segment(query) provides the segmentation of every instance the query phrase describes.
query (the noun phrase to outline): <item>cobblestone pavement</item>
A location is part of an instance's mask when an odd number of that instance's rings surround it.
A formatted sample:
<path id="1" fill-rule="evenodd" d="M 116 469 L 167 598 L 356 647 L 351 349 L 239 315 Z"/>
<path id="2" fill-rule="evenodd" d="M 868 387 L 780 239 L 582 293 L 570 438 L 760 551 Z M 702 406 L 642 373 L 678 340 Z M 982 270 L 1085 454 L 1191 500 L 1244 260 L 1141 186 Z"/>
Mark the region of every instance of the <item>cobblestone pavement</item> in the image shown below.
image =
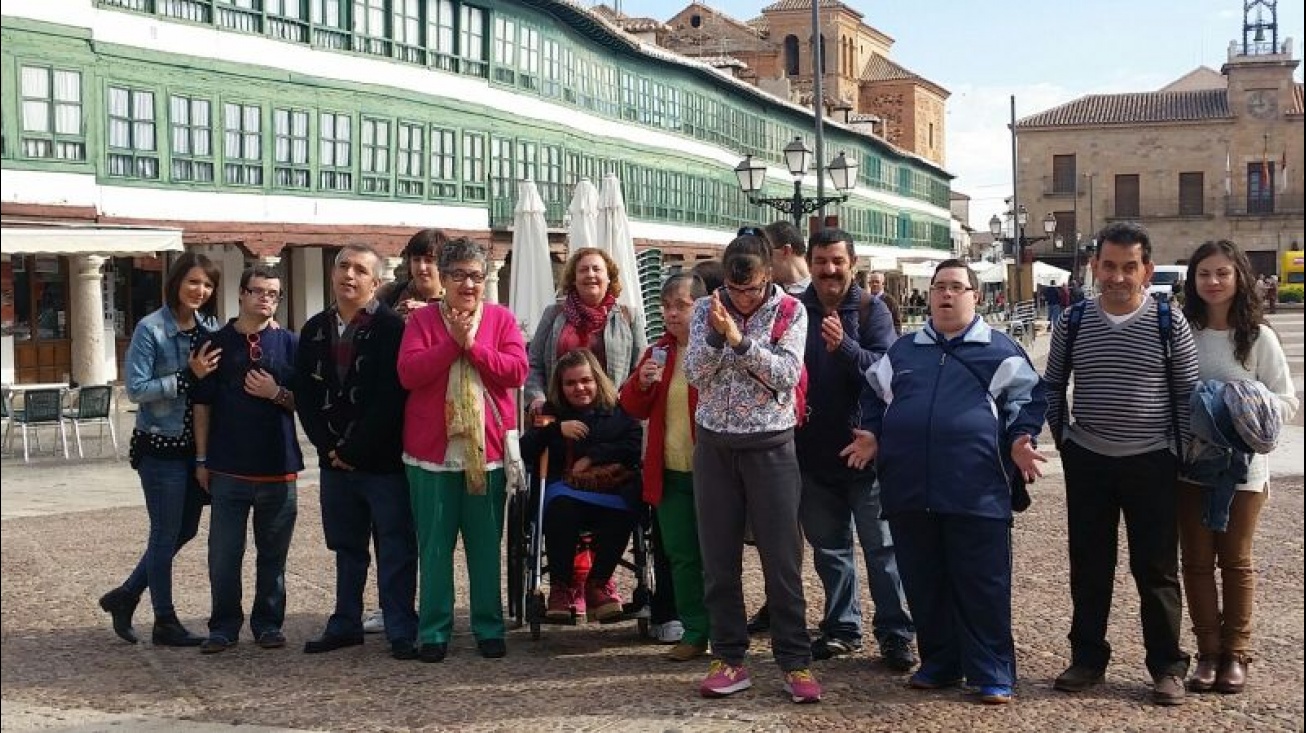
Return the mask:
<path id="1" fill-rule="evenodd" d="M 288 730 L 396 731 L 417 729 L 473 731 L 1022 731 L 1303 730 L 1303 490 L 1299 438 L 1291 476 L 1280 469 L 1259 532 L 1258 653 L 1246 694 L 1194 696 L 1182 707 L 1162 709 L 1148 703 L 1135 591 L 1122 552 L 1111 629 L 1115 657 L 1105 685 L 1075 697 L 1051 690 L 1051 680 L 1067 665 L 1069 612 L 1063 486 L 1054 460 L 1051 475 L 1033 486 L 1034 506 L 1015 521 L 1015 624 L 1020 680 L 1012 706 L 980 706 L 963 691 L 919 692 L 904 688 L 905 677 L 880 666 L 874 649 L 814 666 L 827 694 L 820 705 L 795 706 L 783 696 L 765 637 L 759 638 L 748 660 L 755 688 L 725 700 L 705 701 L 695 691 L 707 664 L 664 662 L 665 647 L 638 640 L 632 625 L 545 628 L 542 640 L 533 643 L 525 629 L 509 632 L 509 657 L 494 662 L 481 659 L 467 630 L 466 575 L 458 569 L 457 630 L 450 657 L 443 665 L 393 661 L 382 638 L 369 635 L 366 645 L 315 657 L 301 654 L 302 642 L 320 632 L 332 603 L 335 572 L 322 538 L 315 474 L 308 472 L 301 483 L 299 520 L 289 562 L 288 649 L 260 650 L 245 637 L 236 649 L 217 655 L 117 641 L 95 599 L 121 580 L 142 549 L 147 526 L 134 473 L 121 461 L 23 463 L 5 458 L 0 486 L 0 577 L 0 714 L 4 731 L 261 731 Z M 176 595 L 179 615 L 194 631 L 204 629 L 208 602 L 204 529 L 178 557 Z M 745 591 L 750 609 L 761 603 L 762 583 L 755 552 L 745 552 Z M 809 624 L 816 626 L 822 594 L 809 565 L 806 580 Z M 148 636 L 149 608 L 144 603 L 136 627 Z M 246 593 L 252 592 L 252 557 L 246 561 Z"/>

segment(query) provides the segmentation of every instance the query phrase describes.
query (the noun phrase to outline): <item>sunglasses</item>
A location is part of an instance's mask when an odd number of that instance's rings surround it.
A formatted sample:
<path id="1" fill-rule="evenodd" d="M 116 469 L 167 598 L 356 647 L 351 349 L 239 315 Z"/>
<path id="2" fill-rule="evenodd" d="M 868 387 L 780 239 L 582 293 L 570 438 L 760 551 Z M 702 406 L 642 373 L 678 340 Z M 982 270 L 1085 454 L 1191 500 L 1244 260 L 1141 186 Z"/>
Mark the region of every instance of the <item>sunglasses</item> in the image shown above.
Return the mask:
<path id="1" fill-rule="evenodd" d="M 260 342 L 261 338 L 259 333 L 254 333 L 246 334 L 246 339 L 248 347 L 248 353 L 250 361 L 253 365 L 259 363 L 263 357 L 263 352 Z"/>
<path id="2" fill-rule="evenodd" d="M 756 237 L 765 239 L 764 231 L 761 228 L 752 226 L 744 226 L 739 229 L 736 235 L 737 237 L 748 236 Z"/>

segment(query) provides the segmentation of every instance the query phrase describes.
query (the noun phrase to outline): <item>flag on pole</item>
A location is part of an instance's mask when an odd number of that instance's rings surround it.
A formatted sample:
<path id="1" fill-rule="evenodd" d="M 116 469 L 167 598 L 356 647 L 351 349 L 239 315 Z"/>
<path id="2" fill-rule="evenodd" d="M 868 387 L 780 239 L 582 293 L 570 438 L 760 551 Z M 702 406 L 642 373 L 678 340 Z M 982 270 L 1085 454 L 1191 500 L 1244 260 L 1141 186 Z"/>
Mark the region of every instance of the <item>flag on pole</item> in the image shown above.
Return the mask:
<path id="1" fill-rule="evenodd" d="M 1285 147 L 1281 154 L 1279 169 L 1279 186 L 1278 188 L 1280 193 L 1286 193 L 1289 185 L 1288 170 L 1288 161 Z"/>
<path id="2" fill-rule="evenodd" d="M 1232 182 L 1231 159 L 1228 149 L 1226 152 L 1226 160 L 1224 184 L 1225 196 L 1232 196 Z"/>
<path id="3" fill-rule="evenodd" d="M 1273 182 L 1271 178 L 1270 165 L 1268 158 L 1268 137 L 1263 148 L 1263 153 L 1261 165 L 1260 187 L 1264 195 L 1267 194 L 1273 190 Z"/>

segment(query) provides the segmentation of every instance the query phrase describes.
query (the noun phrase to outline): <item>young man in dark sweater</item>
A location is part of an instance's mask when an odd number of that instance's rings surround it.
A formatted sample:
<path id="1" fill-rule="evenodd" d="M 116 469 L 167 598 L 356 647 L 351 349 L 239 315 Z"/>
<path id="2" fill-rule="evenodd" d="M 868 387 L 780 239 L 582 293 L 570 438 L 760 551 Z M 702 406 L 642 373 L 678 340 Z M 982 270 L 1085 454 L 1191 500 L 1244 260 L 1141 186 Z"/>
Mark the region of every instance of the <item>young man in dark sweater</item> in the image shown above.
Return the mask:
<path id="1" fill-rule="evenodd" d="M 241 572 L 250 513 L 253 517 L 257 575 L 254 600 L 249 621 L 256 644 L 263 648 L 281 648 L 287 643 L 281 629 L 286 611 L 285 568 L 297 514 L 297 474 L 304 466 L 294 427 L 294 394 L 285 386 L 292 381 L 297 337 L 271 324 L 283 292 L 279 275 L 269 267 L 248 268 L 240 277 L 239 314 L 206 340 L 226 355 L 215 373 L 192 393 L 196 447 L 196 479 L 213 496 L 209 543 L 209 567 L 212 601 L 208 638 L 199 647 L 205 655 L 225 651 L 236 644 L 243 621 Z"/>
<path id="2" fill-rule="evenodd" d="M 336 554 L 337 582 L 335 609 L 322 636 L 306 643 L 304 653 L 322 653 L 363 643 L 363 594 L 370 560 L 369 541 L 375 531 L 379 594 L 392 656 L 398 659 L 416 659 L 417 616 L 415 612 L 417 544 L 407 481 L 401 459 L 403 417 L 406 394 L 398 381 L 397 358 L 404 327 L 404 319 L 377 299 L 379 255 L 367 245 L 346 245 L 337 256 L 331 277 L 336 304 L 309 320 L 302 331 L 296 359 L 296 406 L 305 432 L 318 451 L 321 470 L 321 509 L 326 544 Z"/>

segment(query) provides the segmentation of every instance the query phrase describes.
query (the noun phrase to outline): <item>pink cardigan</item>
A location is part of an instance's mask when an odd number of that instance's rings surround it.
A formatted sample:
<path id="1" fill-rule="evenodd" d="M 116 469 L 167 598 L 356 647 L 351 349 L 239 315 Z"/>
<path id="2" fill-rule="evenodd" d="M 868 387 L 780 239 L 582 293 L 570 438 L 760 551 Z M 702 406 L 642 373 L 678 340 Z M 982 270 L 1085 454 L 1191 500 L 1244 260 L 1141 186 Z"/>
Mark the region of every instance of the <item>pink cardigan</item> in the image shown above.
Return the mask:
<path id="1" fill-rule="evenodd" d="M 404 452 L 424 462 L 443 463 L 448 442 L 446 431 L 446 395 L 451 365 L 464 353 L 448 333 L 437 305 L 414 311 L 406 326 L 398 358 L 398 373 L 401 384 L 409 391 L 404 416 L 403 444 Z M 474 343 L 465 353 L 478 371 L 485 388 L 486 462 L 502 461 L 505 431 L 516 427 L 516 405 L 513 392 L 524 384 L 529 367 L 523 336 L 512 312 L 503 306 L 486 303 Z M 490 401 L 497 405 L 502 424 L 496 420 Z"/>

